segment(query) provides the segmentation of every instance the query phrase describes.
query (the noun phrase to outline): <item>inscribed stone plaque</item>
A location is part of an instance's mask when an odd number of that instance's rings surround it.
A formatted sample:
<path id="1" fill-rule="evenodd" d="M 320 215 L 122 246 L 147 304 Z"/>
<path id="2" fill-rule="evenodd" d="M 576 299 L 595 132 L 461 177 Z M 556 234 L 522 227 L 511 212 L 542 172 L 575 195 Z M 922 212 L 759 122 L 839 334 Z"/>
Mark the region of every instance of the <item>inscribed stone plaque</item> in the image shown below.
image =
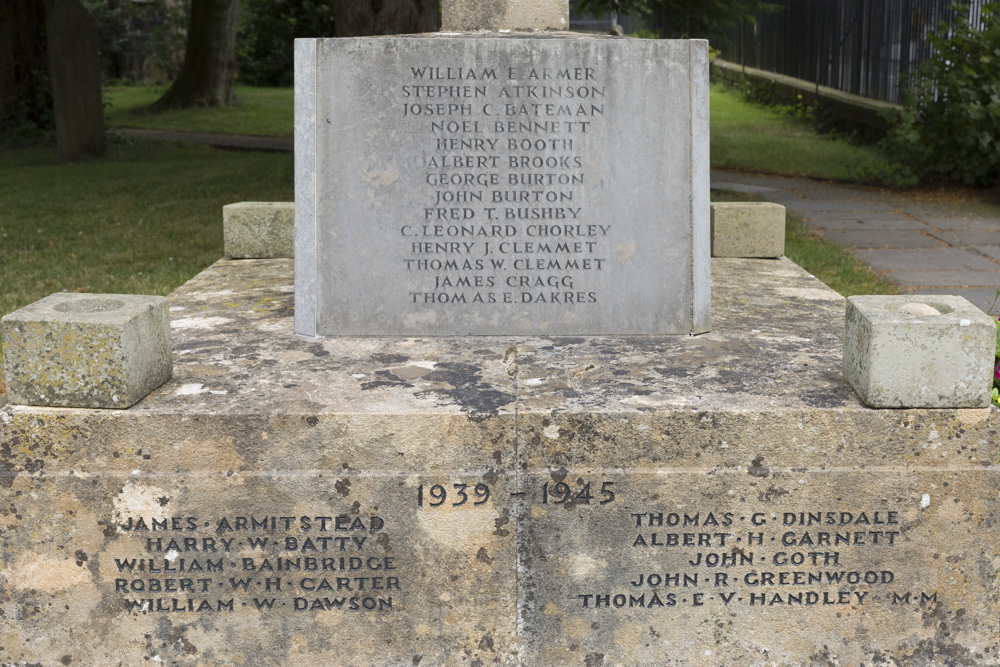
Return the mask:
<path id="1" fill-rule="evenodd" d="M 60 657 L 70 655 L 73 664 L 179 664 L 328 665 L 458 664 L 450 657 L 457 653 L 484 660 L 516 653 L 513 539 L 508 510 L 511 489 L 505 477 L 465 475 L 359 476 L 346 472 L 342 475 L 206 475 L 195 483 L 183 476 L 133 477 L 103 476 L 99 483 L 77 478 L 63 484 L 18 482 L 15 489 L 40 501 L 23 513 L 9 536 L 19 547 L 0 575 L 0 610 L 17 621 L 0 630 L 0 664 L 58 664 Z M 26 545 L 29 525 L 35 542 Z"/>
<path id="2" fill-rule="evenodd" d="M 969 665 L 996 664 L 996 516 L 988 490 L 997 479 L 987 472 L 956 471 L 913 474 L 898 470 L 805 472 L 752 470 L 625 475 L 598 471 L 557 471 L 522 484 L 531 491 L 528 515 L 519 527 L 531 542 L 522 548 L 526 574 L 519 583 L 527 664 L 591 664 L 599 654 L 606 664 L 712 665 L 731 664 L 940 664 Z"/>
<path id="3" fill-rule="evenodd" d="M 456 37 L 440 36 L 296 40 L 296 332 L 305 335 L 682 334 L 705 332 L 709 326 L 708 137 L 707 43 L 703 42 L 572 37 Z"/>

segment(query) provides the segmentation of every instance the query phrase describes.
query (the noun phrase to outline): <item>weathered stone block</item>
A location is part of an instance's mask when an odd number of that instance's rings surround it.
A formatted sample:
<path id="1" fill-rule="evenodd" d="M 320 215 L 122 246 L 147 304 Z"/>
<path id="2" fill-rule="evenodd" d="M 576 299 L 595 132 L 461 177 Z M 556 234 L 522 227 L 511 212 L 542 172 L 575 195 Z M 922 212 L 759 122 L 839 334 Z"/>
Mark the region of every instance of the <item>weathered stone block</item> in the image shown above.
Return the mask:
<path id="1" fill-rule="evenodd" d="M 940 408 L 986 407 L 990 404 L 989 391 L 992 375 L 996 330 L 994 321 L 961 296 L 856 296 L 848 299 L 843 364 L 845 377 L 864 403 L 871 407 L 917 407 Z"/>
<path id="2" fill-rule="evenodd" d="M 442 0 L 442 30 L 460 32 L 483 30 L 495 31 L 504 30 L 569 30 L 569 9 L 567 0 Z"/>
<path id="3" fill-rule="evenodd" d="M 232 259 L 249 259 L 290 258 L 294 257 L 294 202 L 242 202 L 223 206 L 225 257 Z"/>
<path id="4" fill-rule="evenodd" d="M 167 300 L 158 296 L 56 293 L 7 315 L 0 320 L 0 329 L 4 350 L 9 402 L 15 404 L 63 407 L 128 408 L 171 377 L 172 367 L 170 330 Z"/>
<path id="5" fill-rule="evenodd" d="M 785 206 L 768 202 L 721 202 L 711 204 L 711 241 L 712 257 L 760 258 L 776 258 L 784 255 L 785 222 Z"/>

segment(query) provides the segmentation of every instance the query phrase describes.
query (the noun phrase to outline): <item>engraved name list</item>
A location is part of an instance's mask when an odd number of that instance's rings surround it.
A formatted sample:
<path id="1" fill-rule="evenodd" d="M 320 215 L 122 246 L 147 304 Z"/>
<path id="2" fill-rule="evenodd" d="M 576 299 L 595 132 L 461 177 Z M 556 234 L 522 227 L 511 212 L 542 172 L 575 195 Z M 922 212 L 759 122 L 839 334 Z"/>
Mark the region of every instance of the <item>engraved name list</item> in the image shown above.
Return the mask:
<path id="1" fill-rule="evenodd" d="M 589 136 L 604 119 L 606 90 L 600 70 L 586 66 L 547 67 L 517 66 L 471 68 L 417 65 L 408 68 L 399 90 L 403 103 L 399 111 L 408 133 L 426 138 L 414 158 L 425 205 L 397 229 L 407 249 L 402 259 L 408 276 L 416 278 L 405 286 L 412 304 L 556 304 L 568 306 L 599 303 L 602 294 L 586 276 L 606 268 L 612 222 L 588 218 L 584 197 L 589 180 L 583 156 Z"/>

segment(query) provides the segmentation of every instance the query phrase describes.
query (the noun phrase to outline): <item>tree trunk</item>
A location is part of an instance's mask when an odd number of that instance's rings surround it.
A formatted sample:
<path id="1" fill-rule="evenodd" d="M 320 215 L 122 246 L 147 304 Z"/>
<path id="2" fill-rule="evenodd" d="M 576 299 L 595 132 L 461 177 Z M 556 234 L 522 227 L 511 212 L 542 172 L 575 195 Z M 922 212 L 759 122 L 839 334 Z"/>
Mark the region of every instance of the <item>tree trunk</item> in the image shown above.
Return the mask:
<path id="1" fill-rule="evenodd" d="M 17 129 L 27 123 L 43 129 L 51 126 L 51 94 L 47 81 L 48 61 L 46 47 L 45 27 L 50 3 L 36 0 L 0 0 L 0 134 Z"/>
<path id="2" fill-rule="evenodd" d="M 335 31 L 337 37 L 348 37 L 370 35 L 406 34 L 439 31 L 441 26 L 441 20 L 438 0 L 335 0 L 333 4 Z"/>
<path id="3" fill-rule="evenodd" d="M 106 145 L 101 88 L 101 66 L 99 38 L 90 16 L 79 0 L 55 0 L 47 21 L 47 32 L 49 71 L 52 89 L 54 118 L 60 157 L 65 160 L 102 156 L 106 153 Z"/>
<path id="4" fill-rule="evenodd" d="M 177 78 L 163 96 L 152 105 L 153 110 L 197 106 L 224 106 L 231 102 L 233 77 L 235 70 L 235 48 L 239 0 L 192 0 L 184 63 Z"/>

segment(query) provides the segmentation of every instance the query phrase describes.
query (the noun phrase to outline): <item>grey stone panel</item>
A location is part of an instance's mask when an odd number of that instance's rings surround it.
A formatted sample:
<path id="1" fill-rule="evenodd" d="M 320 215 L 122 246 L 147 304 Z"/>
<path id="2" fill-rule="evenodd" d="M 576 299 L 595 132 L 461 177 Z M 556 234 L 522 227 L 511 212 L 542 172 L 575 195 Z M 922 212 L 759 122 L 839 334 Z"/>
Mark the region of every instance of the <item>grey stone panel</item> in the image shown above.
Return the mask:
<path id="1" fill-rule="evenodd" d="M 704 42 L 591 38 L 563 34 L 548 36 L 437 36 L 298 41 L 297 122 L 297 332 L 305 335 L 686 334 L 707 331 L 710 318 L 707 46 Z"/>
<path id="2" fill-rule="evenodd" d="M 317 56 L 313 43 L 306 40 L 295 40 L 295 75 L 294 98 L 296 120 L 295 127 L 295 236 L 295 331 L 299 334 L 312 337 L 317 335 L 317 244 L 317 138 L 315 134 L 317 107 Z"/>

